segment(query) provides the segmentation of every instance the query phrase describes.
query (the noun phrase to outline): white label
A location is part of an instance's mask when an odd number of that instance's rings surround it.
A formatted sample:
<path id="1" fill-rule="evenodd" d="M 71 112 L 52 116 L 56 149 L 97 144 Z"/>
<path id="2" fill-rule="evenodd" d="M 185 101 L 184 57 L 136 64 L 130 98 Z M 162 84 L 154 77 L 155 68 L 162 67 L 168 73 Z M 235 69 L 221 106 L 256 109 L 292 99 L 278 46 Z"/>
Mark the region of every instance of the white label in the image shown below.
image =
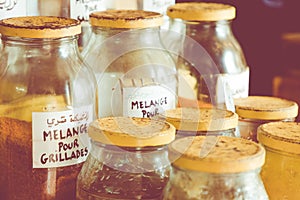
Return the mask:
<path id="1" fill-rule="evenodd" d="M 88 21 L 90 13 L 96 11 L 102 11 L 106 9 L 105 4 L 103 1 L 104 0 L 70 0 L 70 17 L 82 21 Z"/>
<path id="2" fill-rule="evenodd" d="M 171 5 L 175 4 L 175 0 L 143 0 L 143 10 L 153 11 L 158 12 L 162 14 L 165 14 L 168 7 Z"/>
<path id="3" fill-rule="evenodd" d="M 176 104 L 175 94 L 168 88 L 157 85 L 152 85 L 150 86 L 146 86 L 137 88 L 131 87 L 127 88 L 123 88 L 123 115 L 133 117 L 141 117 L 145 118 L 148 117 L 152 117 L 166 110 L 175 108 Z"/>
<path id="4" fill-rule="evenodd" d="M 225 74 L 220 77 L 224 80 L 223 81 L 227 83 L 230 88 L 230 91 L 233 98 L 238 98 L 247 97 L 249 94 L 249 69 L 247 66 L 247 69 L 241 73 L 239 74 Z"/>
<path id="5" fill-rule="evenodd" d="M 26 15 L 26 11 L 27 1 L 25 0 L 4 0 L 0 1 L 0 19 L 7 18 L 11 17 L 24 16 Z"/>
<path id="6" fill-rule="evenodd" d="M 33 168 L 47 168 L 69 166 L 85 161 L 89 152 L 90 144 L 89 138 L 87 134 L 88 125 L 93 119 L 93 114 L 92 105 L 88 106 L 82 107 L 75 110 L 71 110 L 58 112 L 32 112 L 32 129 L 33 163 Z"/>

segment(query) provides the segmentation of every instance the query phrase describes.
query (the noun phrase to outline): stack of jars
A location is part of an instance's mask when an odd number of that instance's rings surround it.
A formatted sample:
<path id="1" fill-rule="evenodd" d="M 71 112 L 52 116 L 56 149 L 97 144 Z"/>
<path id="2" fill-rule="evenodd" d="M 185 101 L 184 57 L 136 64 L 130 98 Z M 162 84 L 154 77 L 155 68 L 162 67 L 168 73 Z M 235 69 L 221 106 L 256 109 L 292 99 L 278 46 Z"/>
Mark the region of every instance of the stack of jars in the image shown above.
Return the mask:
<path id="1" fill-rule="evenodd" d="M 242 50 L 231 29 L 231 23 L 237 13 L 234 6 L 216 3 L 190 2 L 174 4 L 164 11 L 169 16 L 168 30 L 162 28 L 166 18 L 158 12 L 138 10 L 112 10 L 92 12 L 89 16 L 91 32 L 86 46 L 79 52 L 78 40 L 81 30 L 80 21 L 70 18 L 43 16 L 33 16 L 9 18 L 0 21 L 0 32 L 2 36 L 2 48 L 0 54 L 0 149 L 2 153 L 0 161 L 0 199 L 8 200 L 21 199 L 163 199 L 249 199 L 298 198 L 297 188 L 300 184 L 298 178 L 300 126 L 294 121 L 298 113 L 298 106 L 295 102 L 274 97 L 248 96 L 249 82 L 249 70 Z M 274 177 L 274 173 L 278 174 L 280 182 Z"/>

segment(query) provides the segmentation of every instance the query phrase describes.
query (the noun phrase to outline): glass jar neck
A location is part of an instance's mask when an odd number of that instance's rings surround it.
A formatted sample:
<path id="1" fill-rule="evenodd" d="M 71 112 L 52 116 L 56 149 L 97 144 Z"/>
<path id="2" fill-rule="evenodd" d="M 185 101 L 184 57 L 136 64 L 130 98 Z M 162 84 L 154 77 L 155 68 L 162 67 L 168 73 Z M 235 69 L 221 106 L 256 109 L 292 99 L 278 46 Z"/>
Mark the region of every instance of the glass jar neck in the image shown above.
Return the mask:
<path id="1" fill-rule="evenodd" d="M 212 34 L 213 34 L 220 37 L 224 37 L 232 34 L 231 23 L 231 21 L 229 20 L 223 20 L 221 21 L 183 21 L 186 26 L 186 32 L 189 36 L 193 36 L 198 34 L 198 32 L 202 32 L 200 33 L 205 35 L 203 36 L 209 36 Z"/>
<path id="2" fill-rule="evenodd" d="M 100 162 L 109 167 L 117 170 L 131 172 L 135 173 L 148 172 L 155 171 L 162 168 L 162 166 L 165 168 L 170 166 L 168 158 L 167 149 L 166 145 L 161 146 L 145 147 L 122 147 L 113 145 L 109 145 L 98 142 L 92 141 L 92 145 L 90 154 L 93 158 L 98 160 Z"/>
<path id="3" fill-rule="evenodd" d="M 258 168 L 250 171 L 235 173 L 212 173 L 196 171 L 188 170 L 179 168 L 179 167 L 173 165 L 172 167 L 173 175 L 177 175 L 181 173 L 183 173 L 187 175 L 192 177 L 195 176 L 195 179 L 197 175 L 197 177 L 205 177 L 208 179 L 206 180 L 216 181 L 223 180 L 225 181 L 230 179 L 234 179 L 244 181 L 250 180 L 258 176 L 259 176 L 260 170 L 262 169 Z M 198 179 L 199 181 L 201 180 L 199 179 Z"/>
<path id="4" fill-rule="evenodd" d="M 69 54 L 75 53 L 79 53 L 77 39 L 78 41 L 78 36 L 72 36 L 60 38 L 26 38 L 14 37 L 2 36 L 2 40 L 3 48 L 19 48 L 26 47 L 26 49 L 38 49 L 43 51 L 59 51 L 64 53 L 64 55 Z"/>
<path id="5" fill-rule="evenodd" d="M 157 27 L 146 28 L 136 29 L 114 28 L 98 27 L 92 27 L 92 31 L 93 35 L 92 37 L 100 38 L 103 41 L 110 38 L 114 40 L 116 44 L 117 43 L 130 45 L 134 43 L 135 44 L 143 44 L 143 47 L 147 47 L 147 43 L 150 46 L 161 43 L 160 36 L 160 28 L 159 26 Z"/>

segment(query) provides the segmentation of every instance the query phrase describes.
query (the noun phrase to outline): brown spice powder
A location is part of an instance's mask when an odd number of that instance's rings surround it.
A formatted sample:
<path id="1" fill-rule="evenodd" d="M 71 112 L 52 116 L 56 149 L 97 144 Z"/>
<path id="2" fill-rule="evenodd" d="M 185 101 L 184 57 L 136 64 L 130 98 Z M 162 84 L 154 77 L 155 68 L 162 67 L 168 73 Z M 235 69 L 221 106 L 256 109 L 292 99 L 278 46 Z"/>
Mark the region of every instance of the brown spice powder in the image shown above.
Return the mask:
<path id="1" fill-rule="evenodd" d="M 1 154 L 0 163 L 0 199 L 5 200 L 25 199 L 36 200 L 50 200 L 54 199 L 59 200 L 66 199 L 70 200 L 75 199 L 76 191 L 76 179 L 78 174 L 81 169 L 82 163 L 80 164 L 64 167 L 40 169 L 32 169 L 32 126 L 31 122 L 22 121 L 15 119 L 3 117 L 0 117 L 0 156 Z"/>

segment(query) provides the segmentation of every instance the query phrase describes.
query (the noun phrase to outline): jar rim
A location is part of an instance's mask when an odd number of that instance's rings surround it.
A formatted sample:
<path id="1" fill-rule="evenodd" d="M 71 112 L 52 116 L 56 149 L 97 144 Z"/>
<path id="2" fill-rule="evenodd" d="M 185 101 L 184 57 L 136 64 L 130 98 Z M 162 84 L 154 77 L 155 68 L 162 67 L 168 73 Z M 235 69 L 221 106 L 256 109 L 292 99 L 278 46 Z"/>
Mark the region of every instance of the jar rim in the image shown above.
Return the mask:
<path id="1" fill-rule="evenodd" d="M 157 12 L 148 11 L 140 10 L 108 10 L 104 11 L 100 11 L 94 12 L 89 15 L 90 24 L 93 26 L 103 27 L 118 28 L 143 28 L 158 27 L 162 25 L 163 23 L 163 15 Z"/>
<path id="2" fill-rule="evenodd" d="M 136 147 L 157 146 L 164 145 L 168 144 L 175 139 L 175 127 L 171 124 L 165 121 L 147 118 L 128 117 L 124 116 L 118 117 L 108 117 L 100 118 L 94 121 L 90 124 L 88 129 L 88 133 L 92 140 L 103 143 L 104 144 L 108 144 L 125 147 Z"/>
<path id="3" fill-rule="evenodd" d="M 81 33 L 81 25 L 79 20 L 68 18 L 63 17 L 47 16 L 27 16 L 25 17 L 14 17 L 0 20 L 0 33 L 3 35 L 8 36 L 28 38 L 58 38 L 77 35 Z"/>
<path id="4" fill-rule="evenodd" d="M 260 168 L 265 163 L 265 149 L 259 144 L 252 141 L 241 138 L 222 136 L 213 137 L 209 136 L 191 136 L 189 137 L 181 138 L 174 141 L 168 145 L 169 153 L 169 158 L 172 164 L 173 165 L 183 169 L 212 173 L 236 173 L 249 171 Z M 208 150 L 206 146 L 211 138 L 215 143 L 210 143 L 211 146 Z M 202 156 L 200 154 L 202 150 L 204 151 L 209 150 L 206 154 Z"/>
<path id="5" fill-rule="evenodd" d="M 212 108 L 200 107 L 202 108 L 182 107 L 178 107 L 178 108 L 167 110 L 159 116 L 175 126 L 176 130 L 191 131 L 222 131 L 236 128 L 238 124 L 238 115 L 231 111 L 222 109 Z"/>
<path id="6" fill-rule="evenodd" d="M 283 122 L 279 121 L 281 122 L 272 122 L 263 124 L 258 127 L 257 134 L 257 138 L 259 142 L 265 146 L 281 151 L 294 154 L 300 154 L 300 123 L 296 122 Z"/>
<path id="7" fill-rule="evenodd" d="M 220 3 L 204 2 L 187 2 L 183 3 L 177 3 L 168 7 L 167 10 L 167 15 L 171 18 L 179 18 L 184 20 L 205 21 L 210 21 L 229 20 L 234 19 L 236 16 L 236 9 L 234 6 L 227 4 Z"/>
<path id="8" fill-rule="evenodd" d="M 270 120 L 279 120 L 296 117 L 298 114 L 298 105 L 296 102 L 281 98 L 277 97 L 269 96 L 247 96 L 249 97 L 242 98 L 238 98 L 234 99 L 234 101 L 236 112 L 240 117 L 245 118 L 253 119 Z"/>

